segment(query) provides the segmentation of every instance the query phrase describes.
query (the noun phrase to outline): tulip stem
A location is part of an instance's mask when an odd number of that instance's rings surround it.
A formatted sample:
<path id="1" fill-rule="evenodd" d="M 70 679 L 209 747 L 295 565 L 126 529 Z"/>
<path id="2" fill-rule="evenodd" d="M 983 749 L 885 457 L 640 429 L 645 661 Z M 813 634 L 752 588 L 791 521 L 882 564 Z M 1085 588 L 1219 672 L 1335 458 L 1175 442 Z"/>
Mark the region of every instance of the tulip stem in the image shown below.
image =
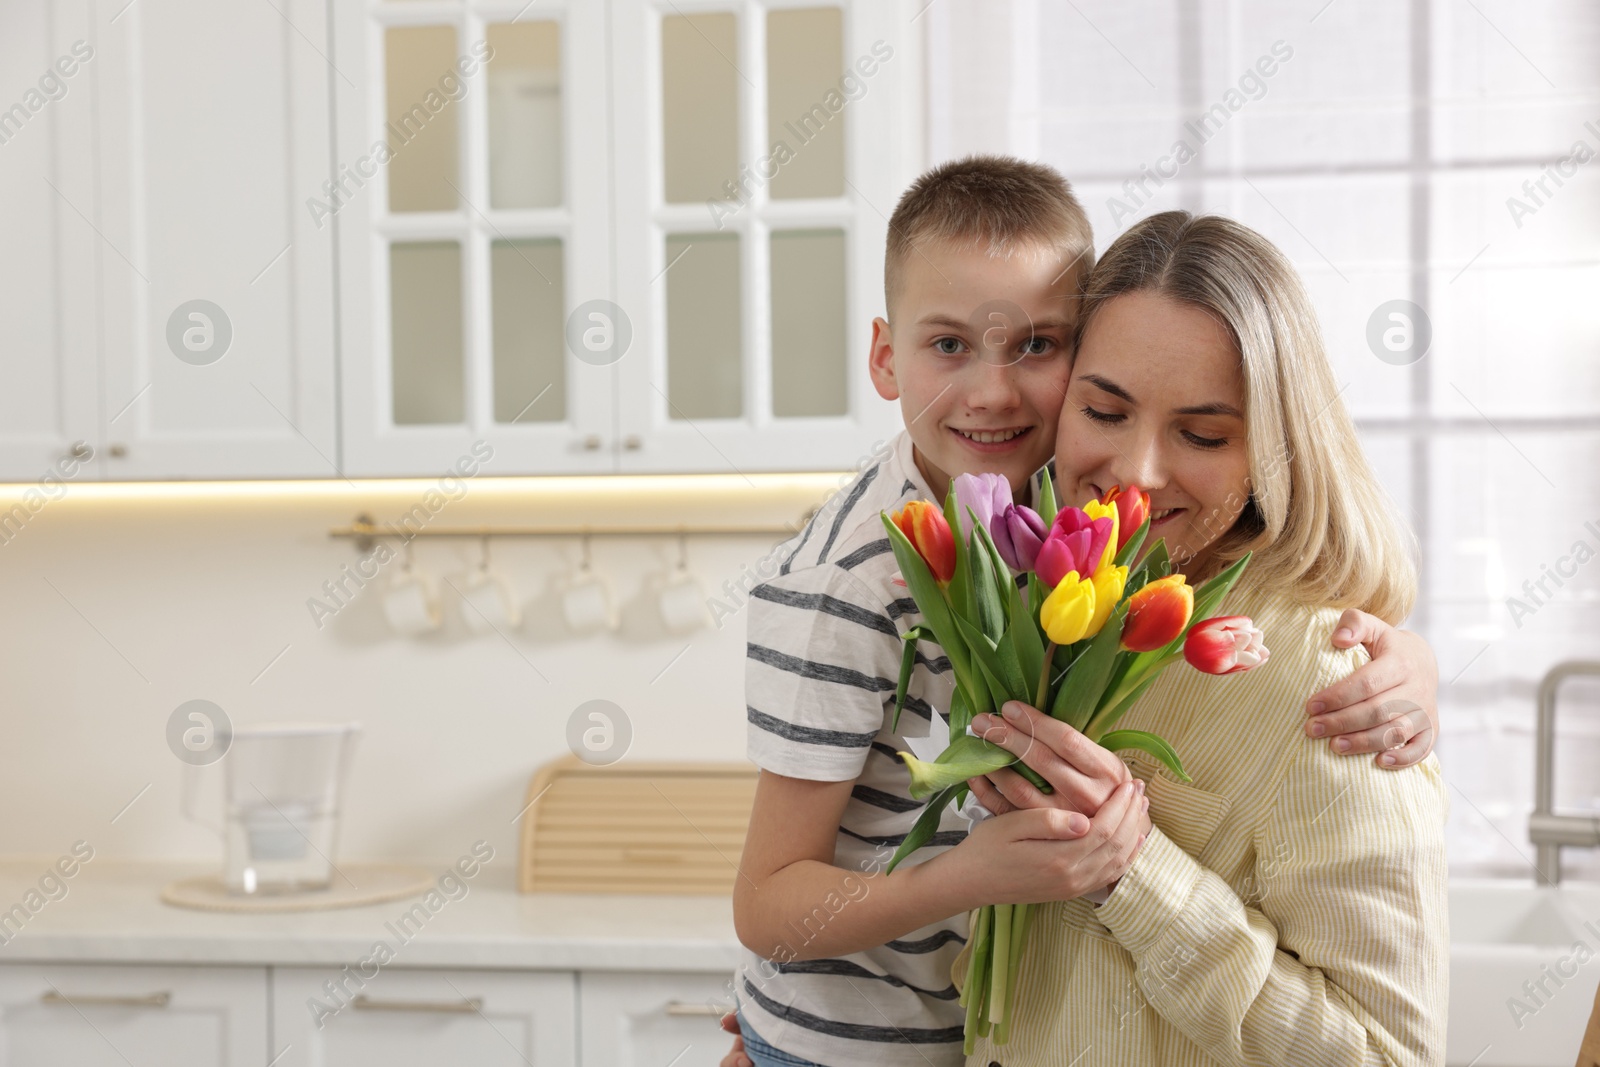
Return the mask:
<path id="1" fill-rule="evenodd" d="M 1048 714 L 1049 681 L 1053 667 L 1053 659 L 1057 646 L 1055 642 L 1049 641 L 1046 646 L 1044 654 L 1043 663 L 1036 691 L 1034 705 L 1036 709 Z"/>

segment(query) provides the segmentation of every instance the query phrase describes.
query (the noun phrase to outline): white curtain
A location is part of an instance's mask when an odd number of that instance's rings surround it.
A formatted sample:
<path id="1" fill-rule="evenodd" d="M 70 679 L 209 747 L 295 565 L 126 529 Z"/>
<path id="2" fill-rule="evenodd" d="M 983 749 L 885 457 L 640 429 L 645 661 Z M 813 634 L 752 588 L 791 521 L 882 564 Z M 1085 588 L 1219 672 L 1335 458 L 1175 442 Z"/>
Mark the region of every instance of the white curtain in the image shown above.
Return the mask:
<path id="1" fill-rule="evenodd" d="M 1439 655 L 1445 737 L 1438 751 L 1452 785 L 1451 859 L 1460 872 L 1532 876 L 1525 818 L 1532 805 L 1534 688 L 1546 669 L 1564 658 L 1600 658 L 1600 6 L 1589 0 L 936 0 L 926 11 L 929 163 L 977 152 L 1006 152 L 1055 164 L 1072 181 L 1094 224 L 1100 249 L 1141 216 L 1173 208 L 1226 213 L 1264 232 L 1295 261 L 1315 298 L 1337 376 L 1375 466 L 1420 538 L 1425 594 L 1409 624 L 1427 635 Z M 1558 809 L 1600 810 L 1600 687 L 1573 685 L 1563 698 L 1556 771 Z M 1421 306 L 1433 333 L 1425 356 L 1381 359 L 1369 340 L 1369 321 L 1394 299 Z M 1567 850 L 1568 871 L 1600 876 L 1600 851 Z"/>

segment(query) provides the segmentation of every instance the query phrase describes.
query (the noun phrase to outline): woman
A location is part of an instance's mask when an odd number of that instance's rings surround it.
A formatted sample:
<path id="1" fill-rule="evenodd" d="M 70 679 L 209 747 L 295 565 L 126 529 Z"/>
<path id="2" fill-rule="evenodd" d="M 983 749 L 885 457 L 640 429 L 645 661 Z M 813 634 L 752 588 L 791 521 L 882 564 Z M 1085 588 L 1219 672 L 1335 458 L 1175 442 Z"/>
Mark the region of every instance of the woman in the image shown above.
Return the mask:
<path id="1" fill-rule="evenodd" d="M 1229 679 L 1170 669 L 1118 725 L 1157 733 L 1173 744 L 1194 781 L 1186 785 L 1136 750 L 1113 756 L 1063 725 L 1016 704 L 973 727 L 1016 752 L 1056 787 L 1045 797 L 1010 770 L 972 784 L 990 810 L 1057 806 L 1092 814 L 1132 774 L 1144 781 L 1152 826 L 1123 876 L 1102 892 L 1042 906 L 1028 938 L 1008 1045 L 980 1043 L 969 1065 L 1098 1065 L 1443 1063 L 1447 977 L 1446 868 L 1442 837 L 1447 803 L 1436 756 L 1394 772 L 1337 756 L 1305 734 L 1299 695 L 1342 678 L 1366 660 L 1360 649 L 1333 651 L 1327 641 L 1342 608 L 1357 607 L 1397 623 L 1415 600 L 1415 571 L 1390 506 L 1359 449 L 1323 352 L 1312 308 L 1291 266 L 1268 241 L 1232 220 L 1171 211 L 1142 221 L 1118 238 L 1098 264 L 1088 289 L 1057 451 L 1062 500 L 1088 499 L 1119 483 L 1150 492 L 1154 528 L 1195 585 L 1249 551 L 1254 556 L 1224 611 L 1254 618 L 1272 652 L 1267 664 Z"/>

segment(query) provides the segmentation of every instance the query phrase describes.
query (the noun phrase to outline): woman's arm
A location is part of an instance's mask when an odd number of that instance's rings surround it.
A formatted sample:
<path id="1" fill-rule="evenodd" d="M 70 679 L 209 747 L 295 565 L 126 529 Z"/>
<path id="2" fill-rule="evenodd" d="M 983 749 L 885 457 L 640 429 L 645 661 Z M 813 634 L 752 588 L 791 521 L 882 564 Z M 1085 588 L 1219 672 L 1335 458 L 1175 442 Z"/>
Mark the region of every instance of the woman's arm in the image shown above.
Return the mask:
<path id="1" fill-rule="evenodd" d="M 1342 760 L 1321 744 L 1299 743 L 1257 838 L 1254 879 L 1244 898 L 1158 830 L 1152 832 L 1136 861 L 1095 915 L 1136 959 L 1135 981 L 1151 1006 L 1209 1054 L 1226 1064 L 1437 1064 L 1443 1062 L 1448 956 L 1443 824 L 1448 803 L 1436 762 L 1393 774 L 1376 774 L 1362 761 Z"/>

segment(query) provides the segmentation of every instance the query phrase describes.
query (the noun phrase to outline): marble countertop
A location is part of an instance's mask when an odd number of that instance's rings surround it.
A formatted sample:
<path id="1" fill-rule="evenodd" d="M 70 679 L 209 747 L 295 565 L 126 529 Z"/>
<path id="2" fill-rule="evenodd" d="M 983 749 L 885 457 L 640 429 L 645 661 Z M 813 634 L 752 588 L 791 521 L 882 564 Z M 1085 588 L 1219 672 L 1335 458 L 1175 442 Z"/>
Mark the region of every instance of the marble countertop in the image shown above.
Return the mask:
<path id="1" fill-rule="evenodd" d="M 58 900 L 37 893 L 51 861 L 0 860 L 0 962 L 100 962 L 255 965 L 342 965 L 369 955 L 376 942 L 400 943 L 393 926 L 422 896 L 336 910 L 259 914 L 223 913 L 180 908 L 161 902 L 161 889 L 175 879 L 213 873 L 215 866 L 121 862 L 96 859 L 65 880 L 65 896 L 54 882 L 48 887 Z M 511 870 L 485 867 L 469 882 L 467 895 L 445 902 L 396 952 L 394 966 L 566 970 L 728 972 L 735 966 L 740 952 L 728 897 L 521 894 L 515 891 Z"/>

